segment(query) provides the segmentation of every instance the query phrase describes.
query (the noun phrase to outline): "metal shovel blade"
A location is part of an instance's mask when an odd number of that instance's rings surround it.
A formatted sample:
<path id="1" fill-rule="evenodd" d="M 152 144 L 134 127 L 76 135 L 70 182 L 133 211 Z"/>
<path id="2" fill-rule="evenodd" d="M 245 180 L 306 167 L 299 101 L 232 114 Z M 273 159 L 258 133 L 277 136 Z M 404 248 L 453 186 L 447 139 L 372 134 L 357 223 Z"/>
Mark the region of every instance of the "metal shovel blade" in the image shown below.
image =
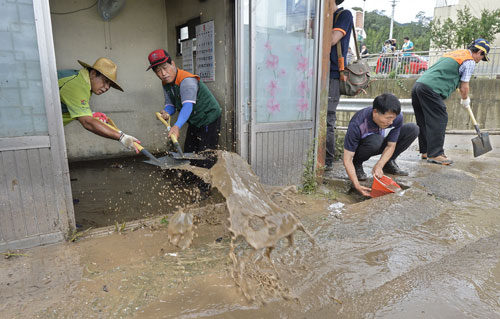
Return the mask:
<path id="1" fill-rule="evenodd" d="M 178 160 L 203 160 L 207 159 L 207 156 L 199 153 L 183 153 L 182 155 L 178 152 L 171 152 L 172 157 Z"/>
<path id="2" fill-rule="evenodd" d="M 177 167 L 188 164 L 191 162 L 188 160 L 175 159 L 170 156 L 165 156 L 163 157 L 157 158 L 157 161 L 149 160 L 143 162 L 160 167 L 162 170 L 169 169 L 174 169 Z"/>
<path id="3" fill-rule="evenodd" d="M 489 135 L 487 132 L 482 132 L 478 135 L 480 136 L 475 137 L 472 139 L 473 151 L 474 157 L 477 157 L 486 153 L 492 150 L 492 147 L 490 142 Z"/>

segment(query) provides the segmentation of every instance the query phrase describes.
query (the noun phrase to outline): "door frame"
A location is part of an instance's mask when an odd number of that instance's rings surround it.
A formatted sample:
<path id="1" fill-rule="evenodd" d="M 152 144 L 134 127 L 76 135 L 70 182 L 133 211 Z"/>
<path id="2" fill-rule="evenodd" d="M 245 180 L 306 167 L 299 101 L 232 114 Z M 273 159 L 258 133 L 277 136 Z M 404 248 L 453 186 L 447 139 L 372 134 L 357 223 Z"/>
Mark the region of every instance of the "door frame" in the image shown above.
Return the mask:
<path id="1" fill-rule="evenodd" d="M 75 222 L 63 125 L 61 113 L 52 28 L 49 0 L 33 1 L 34 21 L 40 68 L 43 97 L 47 122 L 47 133 L 42 135 L 33 135 L 17 137 L 8 137 L 0 138 L 0 152 L 14 156 L 23 166 L 26 170 L 17 171 L 13 173 L 16 189 L 10 192 L 15 193 L 22 192 L 23 196 L 29 196 L 27 200 L 30 204 L 37 199 L 42 199 L 37 206 L 29 205 L 28 211 L 36 209 L 36 216 L 30 228 L 26 228 L 26 220 L 24 220 L 25 231 L 23 235 L 16 234 L 5 240 L 0 240 L 0 250 L 28 248 L 62 241 L 68 232 L 75 227 Z M 17 201 L 17 197 L 13 195 L 13 200 L 9 201 L 9 210 L 2 213 L 6 215 L 25 210 L 23 200 Z M 45 220 L 50 217 L 57 217 L 57 222 L 49 224 L 48 229 L 40 230 L 38 218 Z M 42 190 L 39 188 L 53 186 L 53 195 Z M 29 158 L 34 154 L 39 154 L 38 160 Z M 22 216 L 10 216 L 16 218 L 19 224 Z M 30 174 L 32 170 L 36 174 Z"/>
<path id="2" fill-rule="evenodd" d="M 44 91 L 52 158 L 55 175 L 56 186 L 64 192 L 59 195 L 58 201 L 61 205 L 60 213 L 62 220 L 62 232 L 66 233 L 71 229 L 76 228 L 68 161 L 64 130 L 60 102 L 55 53 L 49 0 L 43 0 L 39 1 L 33 1 L 41 66 L 42 80 Z"/>
<path id="3" fill-rule="evenodd" d="M 323 24 L 324 18 L 323 13 L 326 0 L 317 0 L 315 13 L 314 30 L 313 36 L 315 40 L 313 56 L 314 57 L 313 68 L 316 72 L 312 79 L 311 120 L 287 122 L 256 123 L 256 108 L 253 103 L 256 99 L 256 63 L 255 59 L 256 49 L 256 30 L 254 21 L 256 0 L 237 0 L 235 7 L 235 46 L 236 76 L 237 84 L 235 90 L 236 104 L 236 151 L 253 166 L 256 164 L 257 154 L 257 133 L 295 128 L 302 129 L 312 129 L 314 142 L 319 135 L 319 127 L 318 122 L 320 118 L 321 78 L 323 35 Z M 249 28 L 248 58 L 245 60 L 245 19 L 247 19 Z M 249 76 L 249 94 L 245 97 L 245 76 Z M 314 148 L 314 159 L 316 156 L 318 147 L 316 142 Z M 244 68 L 248 68 L 247 73 Z"/>

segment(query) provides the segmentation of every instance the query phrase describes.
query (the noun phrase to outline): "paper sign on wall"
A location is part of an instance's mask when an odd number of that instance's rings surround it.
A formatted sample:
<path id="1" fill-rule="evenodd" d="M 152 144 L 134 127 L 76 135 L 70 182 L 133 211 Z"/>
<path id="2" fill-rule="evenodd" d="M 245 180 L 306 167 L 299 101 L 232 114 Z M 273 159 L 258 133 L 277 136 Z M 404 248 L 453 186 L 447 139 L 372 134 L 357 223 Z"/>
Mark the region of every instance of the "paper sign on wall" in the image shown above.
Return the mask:
<path id="1" fill-rule="evenodd" d="M 181 42 L 181 46 L 183 61 L 182 59 L 183 65 L 182 69 L 190 73 L 194 73 L 193 54 L 193 40 L 186 40 L 188 41 L 183 41 Z"/>
<path id="2" fill-rule="evenodd" d="M 204 82 L 215 81 L 215 63 L 214 40 L 214 21 L 210 21 L 196 26 L 196 42 L 197 40 L 196 49 L 197 49 L 196 56 L 196 72 Z"/>

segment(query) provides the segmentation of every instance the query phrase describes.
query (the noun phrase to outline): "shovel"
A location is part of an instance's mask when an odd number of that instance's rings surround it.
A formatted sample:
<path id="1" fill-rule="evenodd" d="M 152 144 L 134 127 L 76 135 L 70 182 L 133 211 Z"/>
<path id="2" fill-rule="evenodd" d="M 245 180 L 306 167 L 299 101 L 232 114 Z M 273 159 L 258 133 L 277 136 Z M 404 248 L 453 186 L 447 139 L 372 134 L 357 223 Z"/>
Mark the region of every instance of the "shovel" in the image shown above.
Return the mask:
<path id="1" fill-rule="evenodd" d="M 190 162 L 188 161 L 170 160 L 163 158 L 158 159 L 154 156 L 147 150 L 139 144 L 134 142 L 134 146 L 143 154 L 147 157 L 149 158 L 149 160 L 144 162 L 146 163 L 158 166 L 162 169 L 169 169 L 182 165 L 187 164 Z M 116 131 L 120 131 L 119 129 L 113 121 L 112 119 L 108 118 L 108 123 L 104 123 L 107 125 L 111 128 Z"/>
<path id="2" fill-rule="evenodd" d="M 176 137 L 173 133 L 170 137 L 180 156 L 183 157 L 184 155 L 184 154 Z M 163 118 L 159 112 L 156 112 L 155 114 L 158 119 L 167 127 L 167 131 L 171 132 L 170 131 L 171 126 L 170 125 L 170 119 L 169 117 L 168 122 L 164 119 Z"/>
<path id="3" fill-rule="evenodd" d="M 176 147 L 177 153 L 173 152 L 172 151 L 172 156 L 174 159 L 181 160 L 203 160 L 207 159 L 207 157 L 199 154 L 193 153 L 184 153 L 181 148 L 179 143 L 175 135 L 173 133 L 170 137 L 175 147 Z M 167 131 L 170 131 L 171 126 L 170 125 L 170 118 L 167 120 L 163 119 L 163 118 L 159 112 L 154 113 L 158 119 L 167 127 Z"/>
<path id="4" fill-rule="evenodd" d="M 478 135 L 478 137 L 474 137 L 472 140 L 473 150 L 474 157 L 477 157 L 486 153 L 492 150 L 492 147 L 490 142 L 489 135 L 487 132 L 481 132 L 479 128 L 479 126 L 470 107 L 471 106 L 466 106 L 467 110 L 471 119 L 475 129 Z"/>

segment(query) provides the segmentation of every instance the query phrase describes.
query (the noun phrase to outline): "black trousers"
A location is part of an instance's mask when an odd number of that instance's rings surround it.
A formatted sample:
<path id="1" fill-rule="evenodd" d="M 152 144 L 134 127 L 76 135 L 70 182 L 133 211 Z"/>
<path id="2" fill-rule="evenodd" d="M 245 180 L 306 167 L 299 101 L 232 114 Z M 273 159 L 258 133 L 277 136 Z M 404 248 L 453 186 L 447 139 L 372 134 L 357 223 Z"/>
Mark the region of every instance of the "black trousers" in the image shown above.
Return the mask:
<path id="1" fill-rule="evenodd" d="M 427 153 L 427 157 L 435 157 L 444 154 L 444 144 L 446 127 L 448 122 L 448 116 L 446 106 L 442 97 L 438 94 L 434 92 L 431 88 L 424 84 L 416 82 L 412 90 L 412 103 L 417 124 L 420 128 L 419 141 L 419 149 L 420 153 Z"/>
<path id="2" fill-rule="evenodd" d="M 332 77 L 329 81 L 329 93 L 328 102 L 327 119 L 326 148 L 325 165 L 330 167 L 333 163 L 335 152 L 335 140 L 336 118 L 336 110 L 339 103 L 340 95 L 339 79 L 332 79 Z"/>
<path id="3" fill-rule="evenodd" d="M 380 135 L 376 134 L 372 134 L 361 140 L 355 153 L 353 160 L 354 165 L 360 165 L 371 157 L 377 155 L 381 154 L 387 145 L 387 139 Z M 390 160 L 394 160 L 404 151 L 410 146 L 417 137 L 419 133 L 419 127 L 414 123 L 406 123 L 401 127 L 400 134 L 396 143 L 396 148 Z"/>
<path id="4" fill-rule="evenodd" d="M 221 122 L 221 117 L 219 116 L 215 121 L 206 126 L 198 128 L 189 124 L 184 145 L 184 152 L 189 153 L 193 152 L 198 153 L 207 150 L 214 150 L 218 149 L 219 145 L 220 126 Z M 192 160 L 191 163 L 196 166 L 209 168 L 213 166 L 217 160 L 215 154 L 207 154 L 207 160 Z"/>

